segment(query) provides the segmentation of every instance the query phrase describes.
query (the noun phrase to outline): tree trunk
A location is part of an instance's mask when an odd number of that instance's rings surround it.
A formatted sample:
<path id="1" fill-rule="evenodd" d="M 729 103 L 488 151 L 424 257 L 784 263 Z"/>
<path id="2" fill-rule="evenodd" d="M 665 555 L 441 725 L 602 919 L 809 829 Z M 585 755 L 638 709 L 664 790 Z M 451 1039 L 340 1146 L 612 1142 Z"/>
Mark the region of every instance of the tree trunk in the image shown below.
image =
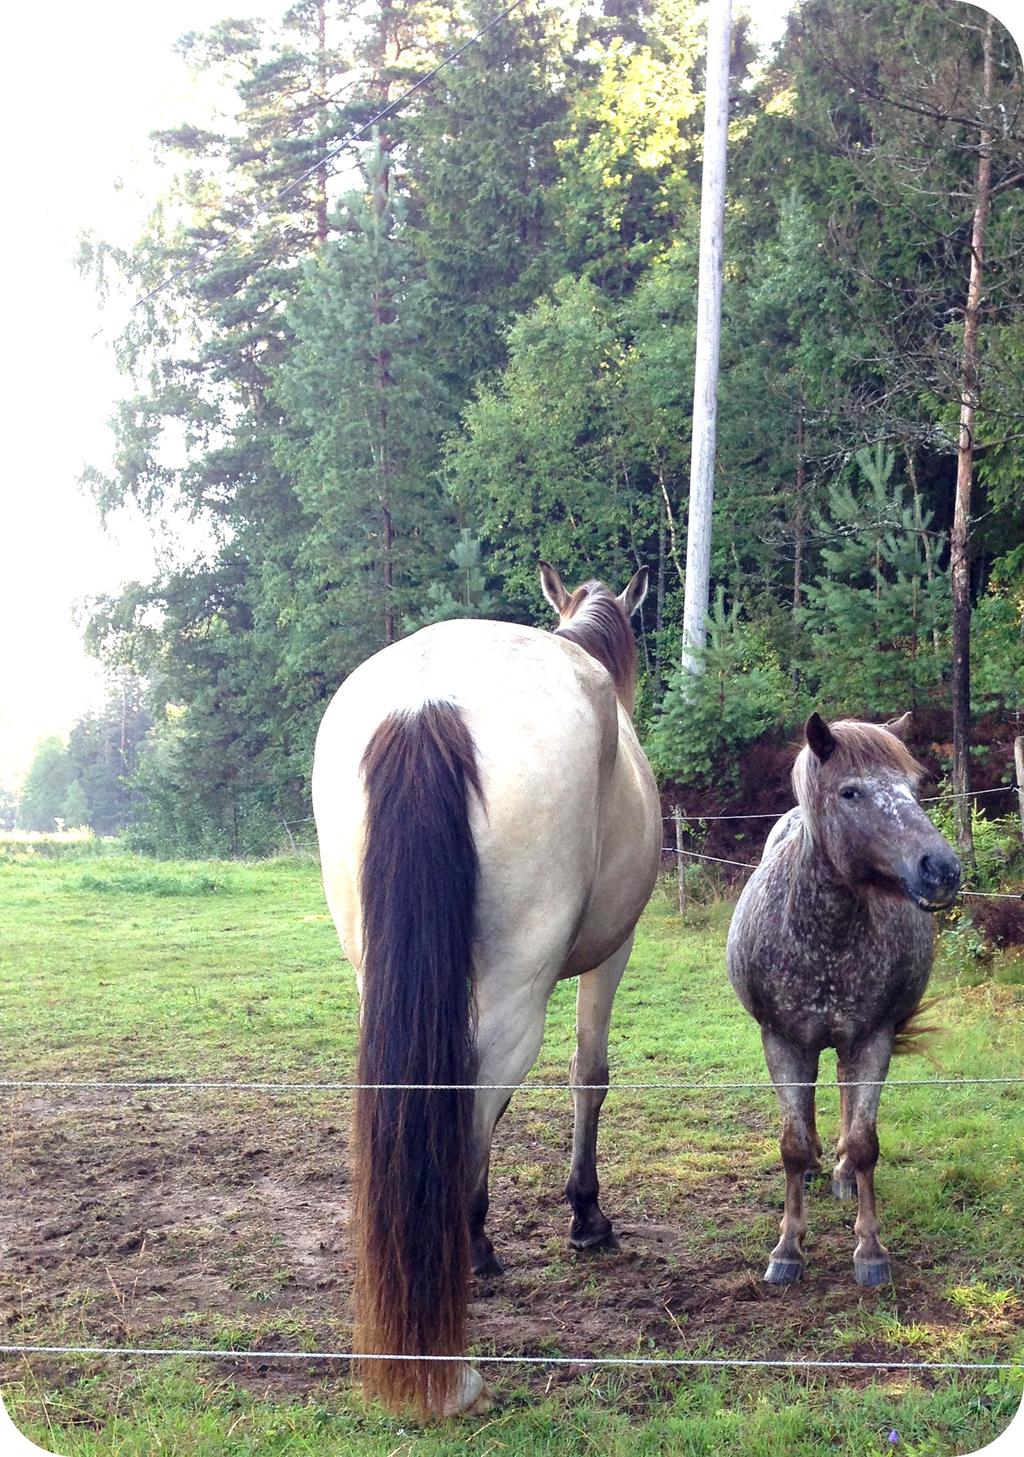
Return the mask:
<path id="1" fill-rule="evenodd" d="M 994 83 L 993 20 L 988 15 L 984 35 L 983 109 L 984 123 L 981 130 L 971 245 L 971 256 L 960 375 L 960 411 L 954 520 L 950 541 L 953 658 L 952 681 L 953 741 L 953 779 L 957 845 L 966 868 L 973 868 L 973 845 L 969 794 L 971 585 L 970 581 L 969 540 L 974 448 L 974 425 L 978 394 L 977 349 L 985 233 L 991 198 L 991 112 Z"/>
<path id="2" fill-rule="evenodd" d="M 914 524 L 921 537 L 927 578 L 930 587 L 934 580 L 935 574 L 934 554 L 930 534 L 924 527 L 920 491 L 913 448 L 905 442 L 904 446 L 907 462 L 908 476 L 911 484 L 914 508 Z M 935 662 L 934 667 L 938 677 L 941 654 L 940 634 L 938 624 L 932 624 L 932 643 Z"/>
<path id="3" fill-rule="evenodd" d="M 394 141 L 381 126 L 376 131 L 372 174 L 369 178 L 376 226 L 377 268 L 372 304 L 374 326 L 377 342 L 373 356 L 374 384 L 377 400 L 377 468 L 382 544 L 381 572 L 385 646 L 395 642 L 395 620 L 393 590 L 394 526 L 392 513 L 393 499 L 393 463 L 390 437 L 389 394 L 393 381 L 390 371 L 390 354 L 382 330 L 396 318 L 391 284 L 380 258 L 389 226 L 391 174 L 391 157 Z M 389 47 L 393 44 L 394 7 L 385 3 L 381 8 L 375 40 L 375 60 L 378 78 L 375 84 L 376 103 L 382 107 L 389 105 L 391 88 Z"/>
<path id="4" fill-rule="evenodd" d="M 709 0 L 708 29 L 696 345 L 690 487 L 682 644 L 683 673 L 701 672 L 709 598 L 712 508 L 713 500 L 721 307 L 731 19 L 731 0 Z"/>
<path id="5" fill-rule="evenodd" d="M 317 72 L 319 96 L 319 111 L 321 122 L 321 135 L 316 144 L 322 147 L 326 129 L 327 84 L 326 33 L 326 0 L 317 0 Z M 328 165 L 325 161 L 315 175 L 316 202 L 316 243 L 321 246 L 326 242 L 328 234 L 328 212 L 327 189 Z"/>
<path id="6" fill-rule="evenodd" d="M 666 577 L 667 527 L 666 509 L 664 499 L 659 499 L 658 562 L 656 592 L 656 604 L 654 690 L 654 700 L 660 699 L 663 681 L 663 633 Z"/>
<path id="7" fill-rule="evenodd" d="M 802 400 L 798 410 L 796 440 L 795 499 L 793 516 L 794 560 L 792 607 L 792 649 L 791 682 L 794 689 L 799 686 L 800 676 L 798 657 L 798 617 L 802 602 L 802 580 L 805 525 L 805 497 L 806 477 L 804 455 L 805 426 Z"/>

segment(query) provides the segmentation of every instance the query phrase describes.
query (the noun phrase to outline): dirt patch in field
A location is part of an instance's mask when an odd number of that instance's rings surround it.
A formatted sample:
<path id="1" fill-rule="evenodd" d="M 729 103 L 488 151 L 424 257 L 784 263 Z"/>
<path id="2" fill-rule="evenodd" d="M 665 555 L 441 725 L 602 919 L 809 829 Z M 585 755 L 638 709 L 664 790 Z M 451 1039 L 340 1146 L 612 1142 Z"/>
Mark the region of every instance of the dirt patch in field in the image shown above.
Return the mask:
<path id="1" fill-rule="evenodd" d="M 348 1349 L 352 1261 L 348 1235 L 346 1107 L 289 1105 L 167 1094 L 151 1098 L 102 1092 L 51 1103 L 24 1097 L 9 1105 L 0 1144 L 0 1329 L 3 1343 Z M 782 1178 L 728 1173 L 708 1177 L 697 1193 L 673 1195 L 665 1183 L 636 1191 L 627 1217 L 617 1219 L 619 1250 L 577 1257 L 564 1244 L 568 1211 L 560 1196 L 565 1155 L 530 1136 L 526 1118 L 512 1111 L 500 1131 L 492 1182 L 491 1234 L 507 1273 L 475 1284 L 470 1311 L 471 1339 L 484 1350 L 512 1354 L 724 1354 L 782 1358 L 829 1355 L 846 1360 L 922 1358 L 873 1337 L 837 1343 L 833 1327 L 860 1309 L 867 1323 L 885 1295 L 862 1291 L 852 1282 L 850 1220 L 826 1230 L 811 1250 L 809 1278 L 802 1287 L 766 1288 L 750 1244 L 750 1219 L 776 1213 Z M 954 1332 L 963 1318 L 940 1294 L 925 1251 L 904 1251 L 896 1266 L 900 1322 Z M 328 1374 L 323 1363 L 259 1362 L 215 1362 L 222 1375 L 280 1394 L 307 1388 Z M 36 1374 L 55 1386 L 76 1379 L 82 1367 L 54 1359 L 34 1358 Z M 578 1369 L 537 1367 L 525 1373 L 534 1386 L 576 1378 Z M 542 1175 L 523 1188 L 522 1167 L 529 1164 Z M 873 1378 L 850 1370 L 843 1381 Z"/>

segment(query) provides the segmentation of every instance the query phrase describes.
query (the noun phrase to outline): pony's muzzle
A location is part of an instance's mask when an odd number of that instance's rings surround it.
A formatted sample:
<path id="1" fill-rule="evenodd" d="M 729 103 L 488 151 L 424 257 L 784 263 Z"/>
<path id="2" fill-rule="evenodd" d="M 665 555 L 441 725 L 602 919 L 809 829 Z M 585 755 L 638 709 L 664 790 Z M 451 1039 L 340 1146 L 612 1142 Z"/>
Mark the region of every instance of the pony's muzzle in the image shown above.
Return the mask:
<path id="1" fill-rule="evenodd" d="M 925 853 L 920 857 L 913 876 L 905 878 L 904 884 L 911 897 L 920 908 L 929 911 L 936 911 L 947 908 L 955 899 L 959 889 L 961 874 L 961 865 L 956 855 L 946 847 L 941 850 Z"/>

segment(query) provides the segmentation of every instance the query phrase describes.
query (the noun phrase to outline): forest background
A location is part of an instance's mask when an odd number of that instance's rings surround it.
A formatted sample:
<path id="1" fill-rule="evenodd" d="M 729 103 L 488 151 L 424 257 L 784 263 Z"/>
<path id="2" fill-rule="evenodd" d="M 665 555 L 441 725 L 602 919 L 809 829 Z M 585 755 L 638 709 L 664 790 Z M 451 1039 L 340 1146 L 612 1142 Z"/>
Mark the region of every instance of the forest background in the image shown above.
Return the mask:
<path id="1" fill-rule="evenodd" d="M 181 41 L 183 59 L 234 93 L 227 118 L 201 114 L 154 138 L 167 184 L 133 249 L 85 238 L 80 261 L 101 290 L 126 287 L 143 299 L 116 343 L 126 389 L 115 419 L 115 468 L 85 478 L 102 514 L 132 503 L 169 542 L 188 521 L 193 555 L 168 551 L 158 575 L 84 607 L 84 633 L 109 674 L 108 704 L 39 747 L 23 786 L 0 794 L 0 823 L 51 831 L 56 820 L 129 837 L 154 853 L 264 853 L 306 820 L 313 735 L 329 696 L 363 658 L 426 622 L 467 614 L 546 624 L 535 565 L 546 558 L 573 584 L 595 574 L 619 586 L 643 562 L 653 575 L 642 618 L 639 727 L 663 784 L 723 804 L 749 800 L 750 745 L 783 743 L 810 708 L 883 720 L 912 707 L 941 774 L 948 766 L 951 635 L 950 551 L 964 378 L 964 326 L 981 149 L 991 154 L 973 431 L 974 498 L 970 537 L 973 751 L 979 770 L 1022 727 L 1024 669 L 1024 106 L 1020 54 L 1004 28 L 958 0 L 806 0 L 772 56 L 758 55 L 742 18 L 734 30 L 724 304 L 710 629 L 703 674 L 683 692 L 679 660 L 690 448 L 702 125 L 703 10 L 689 0 L 616 0 L 562 7 L 525 0 L 360 140 L 347 140 L 500 12 L 479 2 L 308 0 L 273 24 L 233 19 Z M 989 101 L 982 67 L 987 26 L 995 68 Z"/>

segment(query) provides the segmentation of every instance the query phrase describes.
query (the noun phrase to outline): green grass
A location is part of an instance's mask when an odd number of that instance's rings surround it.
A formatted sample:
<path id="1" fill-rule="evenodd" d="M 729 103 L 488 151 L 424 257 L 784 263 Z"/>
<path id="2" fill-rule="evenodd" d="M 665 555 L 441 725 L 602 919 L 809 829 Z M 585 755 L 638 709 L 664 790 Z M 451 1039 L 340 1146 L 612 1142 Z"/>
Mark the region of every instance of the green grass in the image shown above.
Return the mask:
<path id="1" fill-rule="evenodd" d="M 774 1095 L 760 1090 L 611 1092 L 602 1119 L 602 1200 L 619 1221 L 660 1221 L 680 1234 L 655 1273 L 667 1288 L 698 1289 L 706 1271 L 714 1302 L 675 1302 L 663 1338 L 642 1336 L 642 1352 L 827 1358 L 1024 1361 L 1024 1087 L 889 1088 L 882 1101 L 882 1233 L 903 1263 L 895 1284 L 868 1296 L 850 1286 L 851 1208 L 824 1197 L 813 1198 L 810 1248 L 812 1275 L 801 1290 L 766 1299 L 757 1287 L 781 1201 Z M 118 853 L 50 858 L 12 853 L 0 864 L 0 1052 L 7 1077 L 343 1081 L 351 1073 L 357 1013 L 354 983 L 325 912 L 316 865 L 310 858 L 255 863 L 160 863 Z M 421 1432 L 357 1403 L 344 1372 L 315 1368 L 291 1387 L 277 1371 L 256 1378 L 225 1363 L 7 1362 L 3 1395 L 18 1424 L 45 1447 L 69 1457 L 198 1454 L 735 1453 L 743 1457 L 889 1451 L 950 1457 L 990 1441 L 1006 1425 L 1021 1396 L 1019 1379 L 878 1372 L 868 1383 L 849 1375 L 748 1370 L 669 1376 L 597 1368 L 565 1379 L 508 1367 L 496 1382 L 499 1405 L 487 1418 Z M 347 1338 L 345 1309 L 290 1306 L 296 1252 L 242 1219 L 249 1145 L 261 1142 L 261 1178 L 288 1164 L 292 1149 L 328 1177 L 344 1111 L 328 1098 L 163 1094 L 151 1103 L 117 1104 L 110 1168 L 129 1126 L 143 1152 L 147 1128 L 160 1137 L 155 1157 L 196 1140 L 197 1210 L 177 1223 L 160 1249 L 181 1279 L 203 1270 L 221 1292 L 223 1307 L 135 1309 L 117 1265 L 117 1308 L 104 1279 L 61 1267 L 38 1304 L 0 1286 L 0 1319 L 12 1340 L 113 1343 L 118 1319 L 135 1343 L 339 1348 Z M 694 907 L 684 925 L 659 893 L 643 922 L 613 1018 L 612 1081 L 766 1081 L 757 1028 L 740 1008 L 723 976 L 728 904 Z M 1017 1074 L 1024 1067 L 1024 988 L 1002 975 L 1009 963 L 965 971 L 959 952 L 938 968 L 934 989 L 948 992 L 940 1017 L 939 1076 Z M 501 1205 L 516 1218 L 557 1206 L 569 1119 L 563 1094 L 522 1094 L 499 1131 L 495 1159 Z M 652 1278 L 649 1264 L 582 1267 L 544 1213 L 530 1279 L 510 1271 L 505 1299 L 530 1315 L 537 1289 L 567 1292 L 581 1319 Z M 7 1133 L 0 1127 L 0 1181 L 35 1187 L 25 1148 L 18 1146 L 19 1106 L 78 1167 L 96 1156 L 97 1104 L 61 1100 L 56 1124 L 45 1094 L 13 1102 Z M 562 984 L 552 999 L 535 1081 L 564 1081 L 571 1049 L 573 988 Z M 96 1192 L 97 1221 L 129 1218 L 135 1186 L 111 1183 Z M 821 1089 L 819 1119 L 826 1145 L 834 1134 L 837 1093 Z M 580 1350 L 538 1323 L 531 1348 Z M 929 1077 L 921 1057 L 900 1059 L 892 1077 Z M 209 1141 L 221 1150 L 213 1172 L 203 1159 Z"/>

